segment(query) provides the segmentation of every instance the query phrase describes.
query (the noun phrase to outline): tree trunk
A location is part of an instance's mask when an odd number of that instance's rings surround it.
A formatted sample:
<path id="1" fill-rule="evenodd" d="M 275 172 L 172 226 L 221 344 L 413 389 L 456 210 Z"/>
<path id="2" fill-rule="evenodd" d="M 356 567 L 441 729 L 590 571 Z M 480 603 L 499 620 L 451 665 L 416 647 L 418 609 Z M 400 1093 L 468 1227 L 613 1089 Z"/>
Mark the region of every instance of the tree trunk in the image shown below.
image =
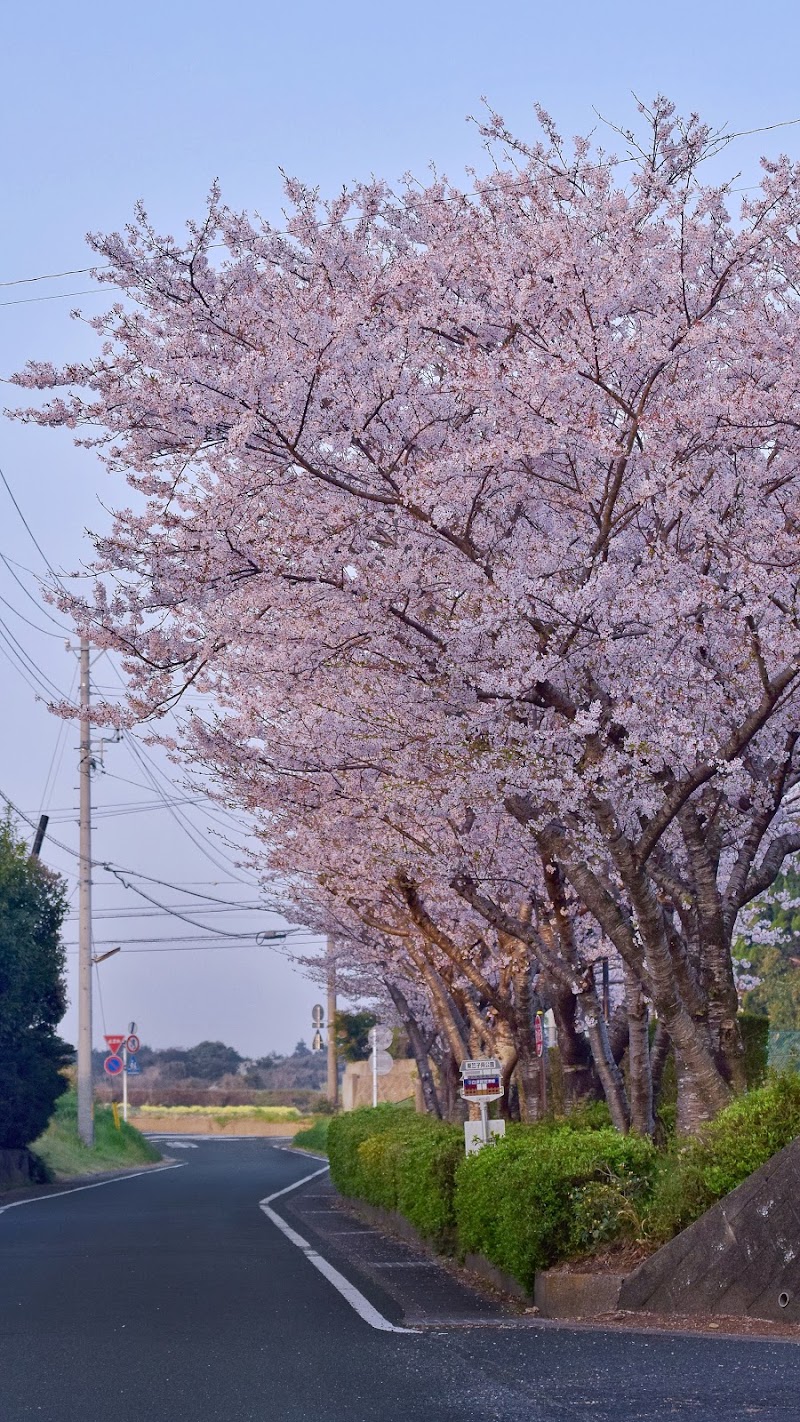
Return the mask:
<path id="1" fill-rule="evenodd" d="M 574 992 L 555 986 L 550 1001 L 555 1020 L 558 1046 L 564 1085 L 564 1103 L 567 1108 L 578 1105 L 586 1101 L 599 1099 L 602 1095 L 602 1089 L 593 1061 L 591 1049 L 585 1035 L 577 1029 L 577 1002 Z"/>
<path id="2" fill-rule="evenodd" d="M 628 1031 L 629 1091 L 631 1122 L 631 1129 L 642 1135 L 652 1136 L 654 1128 L 653 1095 L 649 1041 L 647 1004 L 640 985 L 634 974 L 626 967 L 625 972 L 625 994 L 628 1017 Z"/>
<path id="3" fill-rule="evenodd" d="M 664 1070 L 671 1046 L 671 1040 L 662 1022 L 657 1020 L 650 1054 L 652 1083 L 654 1104 L 657 1110 L 660 1097 Z"/>
<path id="4" fill-rule="evenodd" d="M 428 1055 L 428 1048 L 418 1023 L 402 991 L 396 982 L 386 979 L 386 986 L 407 1033 L 417 1066 L 426 1112 L 441 1119 L 442 1113 Z"/>
<path id="5" fill-rule="evenodd" d="M 519 1094 L 520 1118 L 524 1123 L 532 1123 L 542 1119 L 541 1100 L 541 1073 L 540 1058 L 530 1051 L 520 1051 L 515 1070 L 515 1077 Z"/>
<path id="6" fill-rule="evenodd" d="M 612 1056 L 607 1030 L 597 998 L 596 991 L 593 986 L 582 993 L 579 999 L 595 1066 L 615 1128 L 623 1133 L 627 1133 L 630 1123 L 629 1106 L 622 1075 Z"/>
<path id="7" fill-rule="evenodd" d="M 445 1041 L 442 1049 L 439 1062 L 440 1080 L 440 1100 L 444 1118 L 449 1122 L 455 1124 L 463 1123 L 467 1118 L 467 1103 L 459 1096 L 459 1066 Z"/>

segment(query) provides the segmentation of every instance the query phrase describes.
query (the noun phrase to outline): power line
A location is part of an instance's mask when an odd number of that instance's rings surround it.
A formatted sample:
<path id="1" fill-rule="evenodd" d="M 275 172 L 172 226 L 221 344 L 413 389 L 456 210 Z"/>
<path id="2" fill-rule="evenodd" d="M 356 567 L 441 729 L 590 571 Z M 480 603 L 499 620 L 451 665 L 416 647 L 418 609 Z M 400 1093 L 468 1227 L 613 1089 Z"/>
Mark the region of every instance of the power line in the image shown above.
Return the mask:
<path id="1" fill-rule="evenodd" d="M 0 559 L 6 567 L 8 571 L 25 595 L 41 613 L 65 634 L 70 635 L 72 630 L 53 617 L 46 608 L 41 605 L 22 581 L 14 570 L 16 566 L 35 578 L 39 577 L 32 570 L 12 559 L 0 551 Z"/>
<path id="2" fill-rule="evenodd" d="M 56 572 L 35 536 L 17 500 L 1 466 L 0 469 L 0 478 L 30 538 L 48 569 L 59 584 L 63 588 L 61 577 Z"/>
<path id="3" fill-rule="evenodd" d="M 4 597 L 0 594 L 0 602 L 31 628 L 43 634 L 60 640 L 59 633 L 40 627 L 22 613 L 11 603 Z"/>
<path id="4" fill-rule="evenodd" d="M 59 279 L 71 275 L 88 274 L 99 268 L 87 267 L 78 269 L 68 269 L 60 272 L 43 274 L 34 276 L 4 281 L 0 282 L 0 289 L 35 283 L 42 281 Z"/>
<path id="5" fill-rule="evenodd" d="M 53 294 L 35 297 L 17 298 L 9 300 L 0 301 L 0 307 L 9 307 L 24 304 L 30 304 L 67 299 L 71 297 L 102 294 L 104 289 L 113 290 L 119 290 L 120 288 L 109 285 L 105 288 L 99 287 L 72 292 Z"/>
<path id="6" fill-rule="evenodd" d="M 111 263 L 96 265 L 42 274 L 0 282 L 0 290 L 45 281 L 61 279 L 68 276 L 90 274 L 111 269 Z M 459 202 L 465 197 L 480 196 L 489 191 L 505 191 L 507 184 L 493 184 L 487 181 L 479 188 L 441 195 L 423 202 L 417 194 L 415 206 L 439 206 L 451 202 Z M 763 125 L 721 136 L 728 142 L 741 137 L 750 136 L 800 124 L 800 118 Z M 363 213 L 358 212 L 338 220 L 348 222 L 359 222 L 363 220 Z M 270 236 L 291 236 L 289 229 L 270 228 Z M 317 225 L 321 228 L 336 226 L 336 221 L 320 221 Z M 760 185 L 756 184 L 748 187 L 736 188 L 736 192 L 753 191 Z M 61 299 L 84 293 L 59 293 Z M 209 250 L 222 248 L 225 243 L 210 244 Z M 59 299 L 56 296 L 37 299 Z"/>
<path id="7" fill-rule="evenodd" d="M 177 893 L 185 893 L 193 897 L 218 903 L 227 903 L 233 908 L 239 907 L 236 901 L 227 901 L 156 878 L 137 871 L 118 866 L 113 866 L 108 862 L 92 860 L 90 866 L 115 875 L 115 867 L 125 874 L 167 887 Z M 0 798 L 15 814 L 32 828 L 36 828 L 36 820 L 26 814 L 0 788 Z M 79 852 L 53 836 L 48 836 L 48 843 L 56 846 L 77 860 L 81 858 Z M 133 890 L 133 886 L 127 885 L 124 886 Z"/>
<path id="8" fill-rule="evenodd" d="M 67 699 L 58 687 L 39 668 L 37 664 L 4 620 L 0 617 L 0 636 L 13 653 L 38 683 L 40 688 L 48 699 L 56 701 L 62 701 Z M 72 708 L 78 710 L 77 705 Z"/>

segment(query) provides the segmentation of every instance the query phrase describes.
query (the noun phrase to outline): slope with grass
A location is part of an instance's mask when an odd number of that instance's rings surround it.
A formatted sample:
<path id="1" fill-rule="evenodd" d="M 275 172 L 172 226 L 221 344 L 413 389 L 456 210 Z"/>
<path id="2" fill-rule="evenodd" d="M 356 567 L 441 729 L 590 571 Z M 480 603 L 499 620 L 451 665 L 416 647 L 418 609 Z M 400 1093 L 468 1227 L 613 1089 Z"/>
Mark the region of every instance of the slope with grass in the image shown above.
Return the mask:
<path id="1" fill-rule="evenodd" d="M 95 1144 L 93 1149 L 88 1149 L 79 1138 L 77 1128 L 77 1097 L 72 1089 L 60 1098 L 48 1126 L 32 1147 L 35 1155 L 43 1162 L 52 1179 L 60 1180 L 153 1163 L 161 1158 L 160 1152 L 133 1127 L 121 1121 L 118 1130 L 110 1107 L 94 1106 Z"/>

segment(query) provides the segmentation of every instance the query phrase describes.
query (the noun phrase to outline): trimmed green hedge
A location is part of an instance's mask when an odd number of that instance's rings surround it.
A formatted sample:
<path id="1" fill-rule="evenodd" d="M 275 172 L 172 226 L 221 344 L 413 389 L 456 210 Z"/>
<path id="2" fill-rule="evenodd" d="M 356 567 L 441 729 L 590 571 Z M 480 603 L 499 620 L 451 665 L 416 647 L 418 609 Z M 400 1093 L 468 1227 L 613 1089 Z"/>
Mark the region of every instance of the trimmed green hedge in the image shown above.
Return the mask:
<path id="1" fill-rule="evenodd" d="M 661 1153 L 648 1139 L 613 1131 L 604 1107 L 590 1106 L 568 1118 L 527 1126 L 508 1124 L 506 1138 L 465 1159 L 462 1129 L 393 1105 L 366 1108 L 332 1118 L 327 1137 L 332 1180 L 341 1193 L 402 1214 L 437 1248 L 458 1254 L 479 1253 L 531 1291 L 535 1273 L 560 1261 L 589 1254 L 625 1235 L 659 1244 L 685 1227 L 800 1133 L 800 1075 L 771 1075 L 766 1085 L 734 1101 L 695 1141 L 673 1143 Z"/>
<path id="2" fill-rule="evenodd" d="M 574 1253 L 584 1252 L 619 1234 L 633 1215 L 654 1174 L 656 1155 L 649 1141 L 621 1136 L 608 1126 L 604 1108 L 590 1108 L 560 1123 L 528 1127 L 509 1126 L 507 1139 L 466 1159 L 462 1129 L 391 1105 L 349 1112 L 332 1120 L 327 1138 L 332 1180 L 341 1193 L 404 1215 L 422 1235 L 444 1250 L 480 1253 L 530 1288 L 535 1270 Z"/>
<path id="3" fill-rule="evenodd" d="M 374 1205 L 403 1214 L 421 1234 L 441 1248 L 453 1248 L 455 1242 L 454 1185 L 456 1167 L 464 1156 L 463 1130 L 399 1106 L 383 1104 L 375 1108 L 364 1108 L 337 1116 L 330 1123 L 327 1144 L 333 1182 L 342 1194 L 360 1198 Z"/>
<path id="4" fill-rule="evenodd" d="M 513 1129 L 502 1144 L 461 1161 L 456 1176 L 455 1208 L 459 1246 L 463 1252 L 478 1252 L 532 1291 L 535 1272 L 569 1257 L 594 1250 L 637 1224 L 639 1214 L 651 1188 L 658 1156 L 650 1141 L 634 1136 L 623 1137 L 611 1128 L 579 1131 L 569 1127 L 541 1126 Z"/>

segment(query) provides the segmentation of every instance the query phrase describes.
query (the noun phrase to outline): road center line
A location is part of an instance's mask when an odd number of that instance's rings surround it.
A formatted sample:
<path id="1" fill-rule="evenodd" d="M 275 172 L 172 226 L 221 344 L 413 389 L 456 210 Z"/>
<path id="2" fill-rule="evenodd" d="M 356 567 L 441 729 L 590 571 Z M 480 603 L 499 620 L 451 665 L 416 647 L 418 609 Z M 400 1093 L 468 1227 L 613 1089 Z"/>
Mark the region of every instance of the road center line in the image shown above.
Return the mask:
<path id="1" fill-rule="evenodd" d="M 309 1242 L 287 1224 L 271 1207 L 272 1202 L 323 1174 L 329 1169 L 327 1165 L 267 1197 L 258 1203 L 263 1212 L 337 1290 L 360 1317 L 374 1329 L 403 1334 L 414 1333 L 419 1330 L 395 1325 L 385 1318 L 352 1283 L 311 1246 Z"/>
<path id="2" fill-rule="evenodd" d="M 0 1206 L 0 1214 L 19 1206 L 56 1199 L 70 1194 L 101 1187 L 159 1173 L 168 1170 L 184 1167 L 188 1162 L 180 1161 L 146 1170 L 134 1172 L 87 1184 L 52 1193 L 19 1200 Z"/>

